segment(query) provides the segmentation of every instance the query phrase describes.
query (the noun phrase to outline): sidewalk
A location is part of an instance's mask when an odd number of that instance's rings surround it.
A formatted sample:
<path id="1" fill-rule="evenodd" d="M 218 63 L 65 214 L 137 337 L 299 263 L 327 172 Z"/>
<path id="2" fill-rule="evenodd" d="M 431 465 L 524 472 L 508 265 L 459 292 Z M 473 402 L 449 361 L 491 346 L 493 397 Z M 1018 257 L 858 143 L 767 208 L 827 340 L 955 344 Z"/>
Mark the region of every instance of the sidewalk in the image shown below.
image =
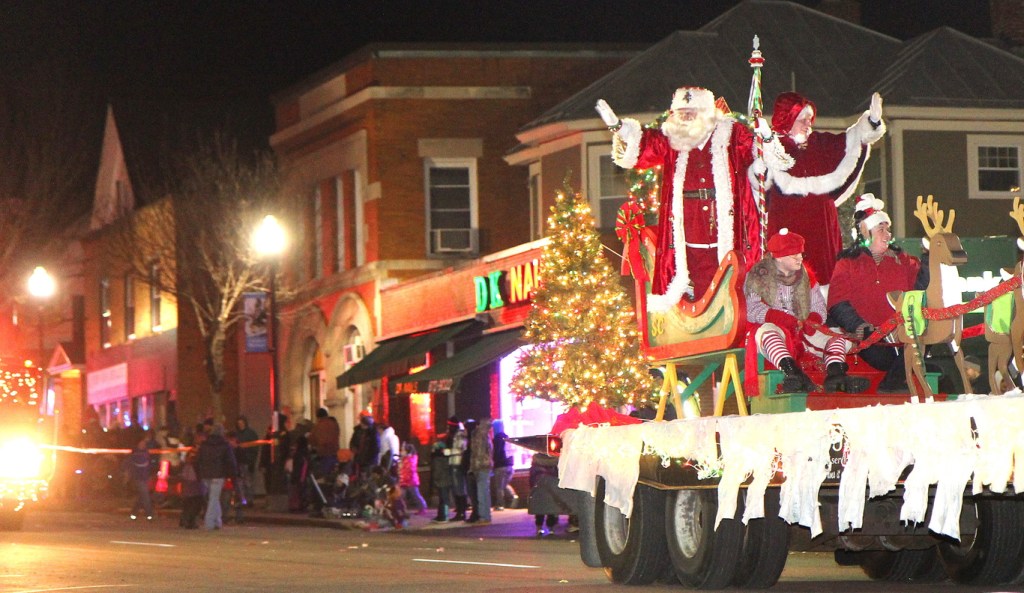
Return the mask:
<path id="1" fill-rule="evenodd" d="M 411 514 L 406 531 L 428 532 L 457 530 L 461 533 L 479 533 L 481 537 L 536 537 L 536 531 L 532 516 L 527 513 L 525 509 L 507 509 L 500 511 L 492 511 L 492 522 L 488 525 L 458 521 L 450 521 L 439 523 L 431 521 L 436 515 L 436 509 L 429 509 L 424 514 Z M 393 528 L 377 526 L 365 519 L 360 518 L 338 517 L 312 518 L 305 514 L 272 512 L 265 510 L 257 500 L 257 507 L 245 510 L 245 521 L 261 523 L 328 528 L 350 530 L 385 531 L 400 531 Z M 555 530 L 555 537 L 566 534 L 566 520 L 563 516 L 561 523 Z"/>
<path id="2" fill-rule="evenodd" d="M 314 518 L 305 513 L 271 512 L 266 507 L 266 501 L 261 497 L 254 502 L 256 506 L 244 510 L 244 522 L 348 530 L 416 532 L 425 535 L 437 532 L 493 538 L 537 538 L 533 517 L 524 509 L 507 509 L 500 511 L 492 511 L 492 524 L 485 525 L 455 521 L 436 523 L 431 520 L 436 516 L 436 509 L 428 509 L 426 513 L 418 515 L 414 513 L 410 516 L 408 527 L 400 531 L 389 527 L 372 527 L 365 519 L 345 517 Z M 60 501 L 52 498 L 39 503 L 37 508 L 41 511 L 51 510 L 96 512 L 127 515 L 129 510 L 126 500 Z M 575 540 L 576 534 L 567 532 L 567 518 L 562 516 L 552 535 L 546 537 L 553 539 Z M 157 516 L 177 519 L 181 511 L 176 508 L 157 509 Z"/>

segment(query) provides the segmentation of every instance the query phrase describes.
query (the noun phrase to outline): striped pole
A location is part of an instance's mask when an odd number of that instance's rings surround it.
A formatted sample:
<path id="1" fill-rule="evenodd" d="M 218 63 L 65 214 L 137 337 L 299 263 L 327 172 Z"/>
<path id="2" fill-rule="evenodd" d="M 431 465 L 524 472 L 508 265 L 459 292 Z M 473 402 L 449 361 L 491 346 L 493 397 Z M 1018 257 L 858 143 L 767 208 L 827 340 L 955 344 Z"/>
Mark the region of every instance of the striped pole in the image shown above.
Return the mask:
<path id="1" fill-rule="evenodd" d="M 751 86 L 748 101 L 748 119 L 752 127 L 756 127 L 756 120 L 762 116 L 763 102 L 761 91 L 761 69 L 764 63 L 764 59 L 759 49 L 759 38 L 755 35 L 753 39 L 753 48 L 749 62 L 753 72 Z M 757 176 L 756 198 L 760 221 L 760 230 L 761 252 L 765 253 L 767 240 L 767 209 L 765 201 L 765 172 L 760 172 Z M 763 162 L 764 149 L 763 140 L 759 134 L 755 133 L 754 137 L 756 158 Z"/>

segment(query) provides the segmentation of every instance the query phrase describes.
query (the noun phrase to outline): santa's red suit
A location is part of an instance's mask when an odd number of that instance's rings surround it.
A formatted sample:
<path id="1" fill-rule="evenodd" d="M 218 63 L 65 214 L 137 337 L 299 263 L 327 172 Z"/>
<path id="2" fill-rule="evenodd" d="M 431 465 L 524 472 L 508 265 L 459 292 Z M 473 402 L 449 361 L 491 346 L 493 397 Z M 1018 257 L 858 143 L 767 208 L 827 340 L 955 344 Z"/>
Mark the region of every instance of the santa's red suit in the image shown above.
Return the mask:
<path id="1" fill-rule="evenodd" d="M 866 111 L 854 125 L 841 134 L 813 131 L 802 145 L 788 135 L 797 117 L 808 105 L 812 110 L 812 120 L 817 111 L 813 103 L 797 93 L 787 92 L 777 97 L 771 125 L 794 164 L 787 170 L 774 169 L 771 160 L 767 160 L 769 185 L 767 193 L 768 207 L 768 236 L 784 228 L 803 235 L 807 241 L 804 262 L 820 283 L 826 285 L 830 283 L 837 255 L 842 249 L 843 238 L 838 224 L 837 207 L 852 195 L 856 189 L 870 153 L 870 145 L 883 136 L 886 129 L 882 120 L 872 124 Z"/>
<path id="2" fill-rule="evenodd" d="M 730 250 L 736 249 L 741 252 L 748 266 L 761 258 L 759 219 L 747 175 L 752 159 L 752 132 L 730 117 L 720 114 L 708 140 L 689 151 L 675 151 L 663 131 L 652 129 L 642 129 L 636 120 L 624 119 L 622 128 L 616 133 L 617 149 L 613 158 L 620 167 L 641 169 L 662 166 L 655 266 L 647 309 L 654 311 L 666 310 L 677 304 L 684 294 L 703 296 L 710 284 L 719 263 Z M 682 210 L 682 221 L 676 220 Z"/>

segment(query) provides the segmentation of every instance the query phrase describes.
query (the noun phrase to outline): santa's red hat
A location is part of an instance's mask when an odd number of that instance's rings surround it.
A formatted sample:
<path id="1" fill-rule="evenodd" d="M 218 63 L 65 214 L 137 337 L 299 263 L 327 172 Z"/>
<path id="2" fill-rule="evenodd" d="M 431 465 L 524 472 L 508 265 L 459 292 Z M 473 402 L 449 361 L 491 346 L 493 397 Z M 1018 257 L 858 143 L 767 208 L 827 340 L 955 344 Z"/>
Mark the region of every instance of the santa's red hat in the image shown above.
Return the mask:
<path id="1" fill-rule="evenodd" d="M 858 198 L 855 209 L 854 218 L 859 227 L 862 237 L 868 238 L 871 230 L 883 222 L 891 224 L 891 220 L 888 214 L 883 210 L 884 206 L 884 202 L 880 199 L 876 198 L 872 193 L 866 193 Z"/>
<path id="2" fill-rule="evenodd" d="M 696 109 L 702 113 L 716 109 L 715 99 L 713 93 L 707 89 L 699 87 L 680 87 L 674 93 L 670 108 L 672 110 L 687 108 Z"/>
<path id="3" fill-rule="evenodd" d="M 815 104 L 805 97 L 795 92 L 786 92 L 779 95 L 776 100 L 772 117 L 771 126 L 774 132 L 781 135 L 789 134 L 794 123 L 804 109 L 810 108 L 811 121 L 812 125 L 817 112 Z"/>
<path id="4" fill-rule="evenodd" d="M 789 228 L 782 228 L 767 241 L 767 249 L 775 259 L 797 254 L 803 253 L 804 249 L 805 241 L 804 237 L 797 233 L 789 231 Z"/>

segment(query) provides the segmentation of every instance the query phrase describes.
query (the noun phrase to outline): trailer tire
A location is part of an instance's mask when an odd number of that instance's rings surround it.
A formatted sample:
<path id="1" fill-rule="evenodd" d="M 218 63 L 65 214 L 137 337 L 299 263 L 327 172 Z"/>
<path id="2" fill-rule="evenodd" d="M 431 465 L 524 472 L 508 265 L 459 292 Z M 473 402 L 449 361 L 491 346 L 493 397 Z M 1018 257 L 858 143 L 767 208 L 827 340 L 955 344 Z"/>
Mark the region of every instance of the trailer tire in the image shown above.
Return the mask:
<path id="1" fill-rule="evenodd" d="M 632 515 L 628 519 L 616 508 L 604 503 L 605 481 L 599 477 L 594 507 L 595 539 L 601 562 L 609 579 L 618 584 L 637 585 L 650 584 L 664 572 L 666 560 L 664 527 L 665 492 L 637 483 L 634 494 Z"/>
<path id="2" fill-rule="evenodd" d="M 1009 499 L 996 499 L 976 498 L 973 507 L 976 511 L 978 522 L 976 534 L 969 542 L 942 541 L 938 546 L 938 551 L 947 573 L 953 581 L 961 584 L 996 585 L 1011 582 L 1021 571 L 1021 560 L 1024 556 L 1024 510 L 1020 501 Z M 971 512 L 972 505 L 964 504 L 963 512 Z"/>
<path id="3" fill-rule="evenodd" d="M 945 580 L 946 575 L 939 557 L 937 548 L 933 547 L 920 550 L 901 550 L 897 551 L 875 550 L 854 553 L 859 556 L 859 564 L 866 575 L 872 579 L 892 582 L 917 583 L 933 583 Z"/>
<path id="4" fill-rule="evenodd" d="M 580 554 L 582 562 L 588 567 L 599 568 L 603 566 L 597 545 L 595 519 L 595 498 L 587 492 L 580 492 L 578 499 L 578 511 L 579 531 L 578 538 L 580 546 Z"/>
<path id="5" fill-rule="evenodd" d="M 665 525 L 668 550 L 676 576 L 684 587 L 702 589 L 723 589 L 733 582 L 738 565 L 737 559 L 743 546 L 743 524 L 735 519 L 724 519 L 715 530 L 717 506 L 716 492 L 712 490 L 678 490 L 667 495 L 665 510 Z"/>
<path id="6" fill-rule="evenodd" d="M 746 526 L 739 561 L 733 585 L 743 588 L 764 589 L 771 587 L 778 581 L 788 558 L 789 534 L 789 525 L 779 517 L 779 489 L 770 489 L 765 492 L 765 517 L 750 520 Z"/>

